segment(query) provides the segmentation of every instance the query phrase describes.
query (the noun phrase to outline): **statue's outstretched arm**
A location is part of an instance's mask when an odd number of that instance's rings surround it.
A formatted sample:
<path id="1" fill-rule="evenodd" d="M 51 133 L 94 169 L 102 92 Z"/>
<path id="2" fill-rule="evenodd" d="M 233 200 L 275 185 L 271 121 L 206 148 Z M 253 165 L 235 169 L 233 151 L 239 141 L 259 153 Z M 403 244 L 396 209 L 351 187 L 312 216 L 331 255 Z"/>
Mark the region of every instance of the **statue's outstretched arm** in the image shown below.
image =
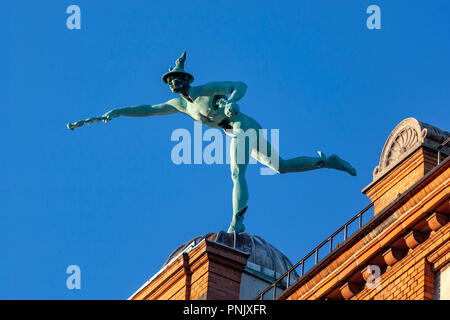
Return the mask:
<path id="1" fill-rule="evenodd" d="M 230 81 L 218 81 L 216 82 L 210 82 L 202 86 L 200 90 L 202 95 L 230 95 L 228 98 L 228 103 L 233 103 L 241 99 L 245 94 L 247 89 L 247 85 L 243 82 L 238 81 L 234 82 Z"/>
<path id="2" fill-rule="evenodd" d="M 152 105 L 140 105 L 128 107 L 114 109 L 104 114 L 103 117 L 115 118 L 116 117 L 121 116 L 144 117 L 158 115 L 165 115 L 175 113 L 179 111 L 177 107 L 179 103 L 180 98 L 176 98 L 168 101 L 164 103 Z"/>
<path id="3" fill-rule="evenodd" d="M 128 107 L 113 109 L 104 114 L 102 117 L 94 118 L 90 118 L 67 124 L 68 129 L 72 130 L 85 124 L 92 124 L 93 122 L 97 122 L 102 121 L 106 123 L 114 118 L 121 116 L 144 117 L 158 115 L 164 115 L 179 112 L 180 108 L 182 108 L 182 103 L 181 98 L 176 98 L 161 104 L 151 105 L 140 105 Z"/>

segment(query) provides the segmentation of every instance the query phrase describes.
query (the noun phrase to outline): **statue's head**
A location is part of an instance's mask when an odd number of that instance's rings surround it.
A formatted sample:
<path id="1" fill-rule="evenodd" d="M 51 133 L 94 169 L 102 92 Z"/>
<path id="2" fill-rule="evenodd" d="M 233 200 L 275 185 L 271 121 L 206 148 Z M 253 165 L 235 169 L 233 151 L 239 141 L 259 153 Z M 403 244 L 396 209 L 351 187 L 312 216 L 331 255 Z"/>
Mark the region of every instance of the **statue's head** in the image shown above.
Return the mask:
<path id="1" fill-rule="evenodd" d="M 190 82 L 185 76 L 181 75 L 176 75 L 172 76 L 167 79 L 167 83 L 170 89 L 173 93 L 176 93 L 187 92 L 190 85 Z"/>
<path id="2" fill-rule="evenodd" d="M 186 51 L 184 51 L 182 55 L 176 60 L 176 66 L 173 68 L 169 68 L 169 72 L 165 73 L 162 77 L 162 81 L 170 86 L 171 91 L 175 93 L 186 92 L 190 85 L 194 81 L 194 77 L 190 74 L 184 71 L 184 63 L 186 59 Z"/>

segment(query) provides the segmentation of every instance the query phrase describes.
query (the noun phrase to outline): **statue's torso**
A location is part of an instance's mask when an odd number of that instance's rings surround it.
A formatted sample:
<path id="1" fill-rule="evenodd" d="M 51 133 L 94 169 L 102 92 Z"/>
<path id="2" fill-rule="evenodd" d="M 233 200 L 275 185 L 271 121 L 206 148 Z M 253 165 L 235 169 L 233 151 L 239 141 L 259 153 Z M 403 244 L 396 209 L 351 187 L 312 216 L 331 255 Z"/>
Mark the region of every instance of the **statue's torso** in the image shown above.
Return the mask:
<path id="1" fill-rule="evenodd" d="M 197 96 L 192 102 L 186 101 L 185 113 L 192 117 L 195 120 L 201 122 L 206 125 L 212 127 L 218 128 L 224 126 L 220 124 L 227 118 L 224 113 L 224 109 L 218 107 L 216 103 L 220 96 Z"/>

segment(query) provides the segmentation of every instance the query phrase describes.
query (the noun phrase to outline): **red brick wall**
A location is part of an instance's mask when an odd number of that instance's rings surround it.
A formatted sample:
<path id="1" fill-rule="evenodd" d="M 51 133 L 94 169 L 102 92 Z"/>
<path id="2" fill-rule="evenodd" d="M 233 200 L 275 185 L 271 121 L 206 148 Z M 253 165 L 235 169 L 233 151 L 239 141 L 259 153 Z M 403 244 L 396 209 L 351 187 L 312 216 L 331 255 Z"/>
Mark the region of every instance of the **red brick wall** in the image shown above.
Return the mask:
<path id="1" fill-rule="evenodd" d="M 364 191 L 374 204 L 374 213 L 375 215 L 382 211 L 388 205 L 398 198 L 399 195 L 404 193 L 434 167 L 437 163 L 437 153 L 425 148 L 421 148 L 413 154 L 379 181 L 372 186 L 368 190 Z"/>
<path id="2" fill-rule="evenodd" d="M 134 295 L 133 299 L 138 300 L 239 300 L 239 295 L 241 274 L 246 264 L 248 255 L 244 253 L 208 240 L 204 240 L 188 253 L 185 253 L 173 262 L 154 279 L 137 293 Z"/>
<path id="3" fill-rule="evenodd" d="M 366 288 L 351 298 L 354 300 L 365 300 L 369 299 L 380 300 L 430 300 L 434 299 L 434 273 L 440 268 L 450 261 L 450 224 L 449 223 L 436 232 L 432 233 L 427 240 L 413 249 L 402 259 L 390 267 L 380 276 L 380 286 L 376 289 L 368 289 Z"/>
<path id="4" fill-rule="evenodd" d="M 369 228 L 365 227 L 350 241 L 345 243 L 298 282 L 283 293 L 279 298 L 293 300 L 342 299 L 432 299 L 434 294 L 434 273 L 450 261 L 450 162 L 447 161 L 429 176 L 421 181 L 414 190 L 408 189 L 405 197 L 383 214 L 383 218 Z M 370 265 L 380 266 L 381 277 L 379 289 L 367 289 L 364 270 Z M 417 234 L 414 238 L 417 242 L 410 242 L 410 234 Z M 389 252 L 400 252 L 393 255 L 393 259 L 389 258 Z"/>

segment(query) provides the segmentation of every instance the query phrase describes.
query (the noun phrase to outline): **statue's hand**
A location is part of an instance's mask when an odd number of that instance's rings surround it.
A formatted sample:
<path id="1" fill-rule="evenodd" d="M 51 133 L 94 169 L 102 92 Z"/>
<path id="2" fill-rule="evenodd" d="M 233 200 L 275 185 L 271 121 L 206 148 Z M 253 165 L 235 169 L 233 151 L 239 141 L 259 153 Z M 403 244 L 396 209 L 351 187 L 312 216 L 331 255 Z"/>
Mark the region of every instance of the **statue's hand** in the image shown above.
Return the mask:
<path id="1" fill-rule="evenodd" d="M 72 123 L 68 123 L 66 127 L 70 130 L 73 130 L 86 124 L 90 125 L 95 122 L 99 122 L 102 121 L 106 123 L 112 119 L 119 116 L 119 114 L 116 109 L 115 109 L 106 113 L 101 117 L 94 117 L 88 118 L 84 120 L 80 120 Z"/>
<path id="2" fill-rule="evenodd" d="M 228 103 L 225 107 L 224 112 L 227 117 L 230 118 L 239 114 L 240 109 L 238 105 L 239 104 L 233 103 Z"/>
<path id="3" fill-rule="evenodd" d="M 104 114 L 102 117 L 103 122 L 107 123 L 108 122 L 114 118 L 118 117 L 119 115 L 116 109 L 113 109 Z"/>
<path id="4" fill-rule="evenodd" d="M 221 99 L 217 100 L 217 104 L 219 107 L 220 108 L 225 108 L 226 105 L 230 103 L 228 102 L 227 98 L 219 98 Z"/>
<path id="5" fill-rule="evenodd" d="M 219 108 L 224 108 L 224 112 L 227 117 L 230 118 L 237 115 L 239 112 L 240 110 L 239 105 L 233 102 L 230 103 L 227 98 L 220 98 L 217 102 Z"/>

